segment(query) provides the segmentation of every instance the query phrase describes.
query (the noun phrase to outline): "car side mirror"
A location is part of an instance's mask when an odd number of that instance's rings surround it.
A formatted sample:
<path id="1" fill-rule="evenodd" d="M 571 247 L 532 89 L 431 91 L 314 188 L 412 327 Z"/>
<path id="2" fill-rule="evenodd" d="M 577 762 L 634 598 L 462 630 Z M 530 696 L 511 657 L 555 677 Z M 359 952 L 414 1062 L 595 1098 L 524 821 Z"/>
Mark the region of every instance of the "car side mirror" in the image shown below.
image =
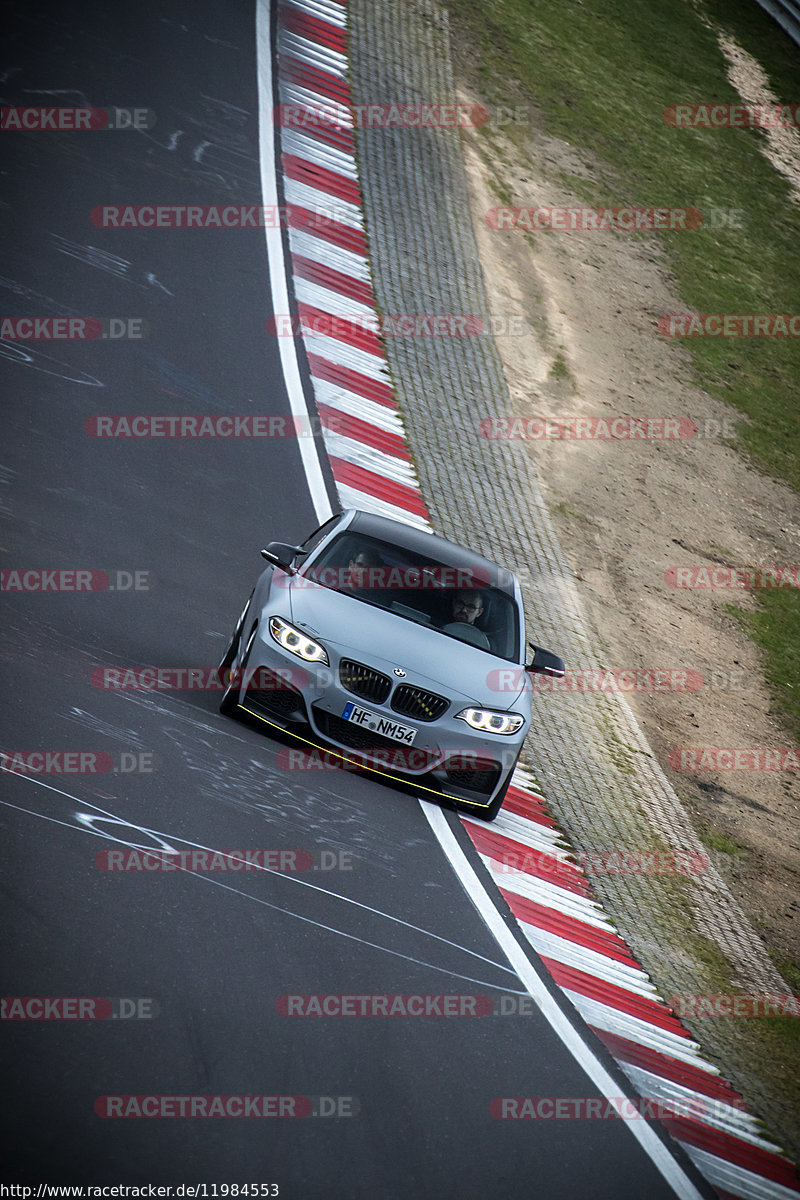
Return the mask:
<path id="1" fill-rule="evenodd" d="M 525 671 L 532 674 L 540 674 L 562 679 L 565 674 L 565 665 L 562 659 L 550 651 L 537 647 L 531 643 L 530 646 L 533 651 L 533 658 L 525 667 Z"/>
<path id="2" fill-rule="evenodd" d="M 294 573 L 294 558 L 302 552 L 302 547 L 295 546 L 280 542 L 272 541 L 261 552 L 262 557 L 271 563 L 280 567 L 289 573 Z"/>

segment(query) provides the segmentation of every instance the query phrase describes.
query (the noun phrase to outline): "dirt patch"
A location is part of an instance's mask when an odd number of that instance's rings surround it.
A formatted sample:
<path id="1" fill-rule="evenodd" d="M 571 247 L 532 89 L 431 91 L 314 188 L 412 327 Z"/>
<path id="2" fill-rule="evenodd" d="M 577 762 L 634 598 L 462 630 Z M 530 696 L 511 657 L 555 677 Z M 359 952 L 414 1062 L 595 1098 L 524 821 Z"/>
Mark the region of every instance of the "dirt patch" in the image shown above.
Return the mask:
<path id="1" fill-rule="evenodd" d="M 658 234 L 498 231 L 490 228 L 484 215 L 499 204 L 569 208 L 586 206 L 563 182 L 569 177 L 602 178 L 603 168 L 536 128 L 524 147 L 499 132 L 463 132 L 473 216 L 490 302 L 498 329 L 515 328 L 508 319 L 525 313 L 527 333 L 497 337 L 515 413 L 519 418 L 692 418 L 699 433 L 688 440 L 550 439 L 527 442 L 532 471 L 537 472 L 601 651 L 609 668 L 673 668 L 701 672 L 705 681 L 698 691 L 627 694 L 641 727 L 730 888 L 774 954 L 800 963 L 799 838 L 800 788 L 796 770 L 675 771 L 669 756 L 682 747 L 788 748 L 792 743 L 785 723 L 772 711 L 759 653 L 725 605 L 754 608 L 747 590 L 691 590 L 669 587 L 664 576 L 673 566 L 773 566 L 797 563 L 800 540 L 800 498 L 787 487 L 753 471 L 721 433 L 731 433 L 733 419 L 746 419 L 695 385 L 687 351 L 657 334 L 657 317 L 686 309 L 670 280 Z M 460 98 L 474 101 L 477 90 L 470 83 Z"/>
<path id="2" fill-rule="evenodd" d="M 718 41 L 727 63 L 727 72 L 729 80 L 736 89 L 744 102 L 758 109 L 780 110 L 781 104 L 770 88 L 766 74 L 756 59 L 749 55 L 730 37 L 720 30 L 715 30 Z M 791 185 L 793 198 L 796 203 L 800 202 L 800 137 L 793 126 L 766 126 L 762 129 L 766 142 L 763 151 L 770 161 L 786 178 Z"/>

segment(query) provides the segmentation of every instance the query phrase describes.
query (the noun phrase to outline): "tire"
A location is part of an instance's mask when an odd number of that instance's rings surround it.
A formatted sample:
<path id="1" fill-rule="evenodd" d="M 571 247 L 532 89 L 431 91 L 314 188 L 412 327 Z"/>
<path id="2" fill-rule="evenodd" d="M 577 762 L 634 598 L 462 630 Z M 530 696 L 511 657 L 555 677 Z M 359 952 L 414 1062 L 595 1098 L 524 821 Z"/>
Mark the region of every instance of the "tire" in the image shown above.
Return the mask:
<path id="1" fill-rule="evenodd" d="M 239 618 L 228 647 L 224 654 L 222 659 L 219 664 L 217 669 L 221 673 L 230 669 L 237 655 L 242 631 L 253 594 L 255 589 L 254 588 Z"/>
<path id="2" fill-rule="evenodd" d="M 240 691 L 240 685 L 233 685 L 229 682 L 220 701 L 219 710 L 223 715 L 230 716 L 236 715 Z M 251 632 L 242 662 L 242 669 L 246 666 L 258 628 L 257 623 Z M 233 635 L 237 645 L 241 637 L 241 629 L 238 627 L 238 632 Z M 246 608 L 240 619 L 240 625 L 245 620 Z"/>
<path id="3" fill-rule="evenodd" d="M 484 810 L 472 810 L 471 815 L 488 823 L 493 821 L 497 816 L 504 801 L 509 787 L 511 783 L 516 764 L 516 762 L 509 772 L 498 794 L 489 806 Z"/>
<path id="4" fill-rule="evenodd" d="M 239 689 L 229 685 L 224 692 L 219 704 L 219 709 L 220 713 L 226 716 L 234 716 L 238 707 L 239 693 Z"/>

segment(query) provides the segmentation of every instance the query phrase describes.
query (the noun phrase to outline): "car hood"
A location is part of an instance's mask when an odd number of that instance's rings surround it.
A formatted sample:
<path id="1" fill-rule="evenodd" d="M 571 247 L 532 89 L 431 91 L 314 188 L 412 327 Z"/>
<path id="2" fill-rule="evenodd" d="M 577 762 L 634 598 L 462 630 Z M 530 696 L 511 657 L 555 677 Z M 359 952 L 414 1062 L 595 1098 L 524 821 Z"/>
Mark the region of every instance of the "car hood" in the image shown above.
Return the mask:
<path id="1" fill-rule="evenodd" d="M 525 678 L 522 667 L 380 608 L 303 579 L 299 586 L 295 580 L 289 588 L 291 620 L 310 635 L 335 648 L 340 655 L 351 656 L 391 675 L 394 668 L 405 669 L 407 683 L 447 691 L 451 696 L 460 695 L 466 702 L 482 707 L 506 710 L 511 708 L 524 690 Z M 495 673 L 499 670 L 512 671 L 513 675 L 503 677 L 510 685 L 499 690 Z"/>

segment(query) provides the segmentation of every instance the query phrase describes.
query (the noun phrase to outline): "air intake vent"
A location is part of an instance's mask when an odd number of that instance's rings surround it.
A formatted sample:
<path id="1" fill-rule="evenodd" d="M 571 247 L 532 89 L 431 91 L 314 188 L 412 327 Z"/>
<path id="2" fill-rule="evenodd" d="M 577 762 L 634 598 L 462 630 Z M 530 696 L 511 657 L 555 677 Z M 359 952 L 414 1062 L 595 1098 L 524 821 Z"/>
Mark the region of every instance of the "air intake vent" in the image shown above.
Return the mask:
<path id="1" fill-rule="evenodd" d="M 346 690 L 364 700 L 379 704 L 385 703 L 391 689 L 391 681 L 389 677 L 363 664 L 354 661 L 343 659 L 339 665 L 339 678 L 342 685 Z"/>
<path id="2" fill-rule="evenodd" d="M 394 711 L 420 721 L 430 722 L 439 719 L 448 708 L 449 702 L 446 698 L 419 688 L 404 684 L 399 686 L 395 691 L 390 705 Z"/>

